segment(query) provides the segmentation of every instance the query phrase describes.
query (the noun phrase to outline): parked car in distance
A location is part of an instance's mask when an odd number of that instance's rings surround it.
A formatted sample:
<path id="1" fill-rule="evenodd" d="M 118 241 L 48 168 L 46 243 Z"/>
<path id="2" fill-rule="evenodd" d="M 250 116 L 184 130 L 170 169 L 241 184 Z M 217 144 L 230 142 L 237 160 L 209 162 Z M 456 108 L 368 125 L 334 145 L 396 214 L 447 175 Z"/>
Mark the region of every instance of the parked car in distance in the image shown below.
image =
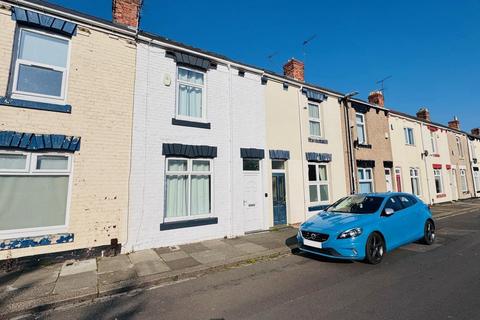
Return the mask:
<path id="1" fill-rule="evenodd" d="M 400 246 L 419 240 L 430 246 L 435 240 L 435 224 L 428 206 L 412 194 L 389 192 L 351 195 L 341 199 L 301 224 L 297 236 L 298 244 L 301 251 L 334 258 L 356 260 L 364 260 L 372 264 L 379 264 L 386 253 Z"/>

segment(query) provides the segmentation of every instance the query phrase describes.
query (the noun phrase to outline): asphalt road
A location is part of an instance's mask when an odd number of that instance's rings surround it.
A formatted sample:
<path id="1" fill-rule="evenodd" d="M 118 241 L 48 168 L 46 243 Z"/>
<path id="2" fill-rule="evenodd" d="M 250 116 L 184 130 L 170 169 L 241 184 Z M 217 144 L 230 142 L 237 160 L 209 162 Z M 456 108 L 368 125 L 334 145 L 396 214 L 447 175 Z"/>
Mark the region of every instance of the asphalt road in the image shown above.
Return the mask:
<path id="1" fill-rule="evenodd" d="M 396 250 L 388 254 L 380 265 L 373 266 L 358 262 L 342 262 L 325 260 L 305 255 L 293 255 L 230 270 L 213 273 L 200 278 L 86 304 L 66 307 L 38 316 L 47 319 L 263 319 L 346 319 L 480 319 L 480 212 L 445 218 L 437 222 L 438 233 L 437 243 L 433 246 L 414 244 Z"/>

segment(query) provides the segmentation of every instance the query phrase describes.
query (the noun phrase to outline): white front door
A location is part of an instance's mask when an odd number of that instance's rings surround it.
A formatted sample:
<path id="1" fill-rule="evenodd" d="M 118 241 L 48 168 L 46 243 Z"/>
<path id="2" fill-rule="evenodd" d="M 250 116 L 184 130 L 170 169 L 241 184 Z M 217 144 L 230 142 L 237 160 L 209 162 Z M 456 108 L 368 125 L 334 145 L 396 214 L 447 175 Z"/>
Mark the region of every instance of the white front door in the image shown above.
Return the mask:
<path id="1" fill-rule="evenodd" d="M 386 184 L 386 188 L 387 192 L 392 192 L 393 190 L 392 177 L 391 173 L 391 169 L 389 168 L 385 168 L 385 174 Z"/>
<path id="2" fill-rule="evenodd" d="M 456 178 L 456 169 L 452 168 L 451 170 L 450 181 L 451 186 L 452 200 L 458 200 L 458 196 Z"/>
<path id="3" fill-rule="evenodd" d="M 262 178 L 259 160 L 243 160 L 249 162 L 246 166 L 244 162 L 243 179 L 243 201 L 244 223 L 244 230 L 245 232 L 261 230 L 264 229 L 263 222 L 263 210 Z"/>

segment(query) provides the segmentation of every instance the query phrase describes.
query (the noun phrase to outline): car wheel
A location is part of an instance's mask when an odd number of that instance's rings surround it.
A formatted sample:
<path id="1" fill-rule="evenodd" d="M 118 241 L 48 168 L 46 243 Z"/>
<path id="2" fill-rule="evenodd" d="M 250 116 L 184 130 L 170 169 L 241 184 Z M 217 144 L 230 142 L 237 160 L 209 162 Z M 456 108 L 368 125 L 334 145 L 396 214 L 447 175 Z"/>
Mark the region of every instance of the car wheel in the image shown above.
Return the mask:
<path id="1" fill-rule="evenodd" d="M 383 240 L 383 239 L 379 233 L 374 233 L 370 234 L 367 240 L 366 247 L 366 259 L 365 257 L 366 262 L 370 263 L 371 264 L 377 264 L 381 262 L 385 253 L 385 244 Z"/>
<path id="2" fill-rule="evenodd" d="M 422 242 L 427 245 L 429 245 L 433 244 L 436 238 L 435 229 L 435 225 L 432 220 L 427 220 L 424 227 L 424 235 L 422 239 Z"/>

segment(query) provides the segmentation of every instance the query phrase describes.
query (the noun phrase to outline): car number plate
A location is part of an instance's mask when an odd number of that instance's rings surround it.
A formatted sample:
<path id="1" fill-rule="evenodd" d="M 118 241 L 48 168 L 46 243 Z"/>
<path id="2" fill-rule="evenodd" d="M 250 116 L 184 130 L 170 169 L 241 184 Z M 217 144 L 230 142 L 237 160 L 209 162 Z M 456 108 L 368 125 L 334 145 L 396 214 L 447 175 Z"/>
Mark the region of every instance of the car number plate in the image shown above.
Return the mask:
<path id="1" fill-rule="evenodd" d="M 303 240 L 304 244 L 304 245 L 317 248 L 322 248 L 322 244 L 321 242 L 313 241 L 305 239 Z"/>

